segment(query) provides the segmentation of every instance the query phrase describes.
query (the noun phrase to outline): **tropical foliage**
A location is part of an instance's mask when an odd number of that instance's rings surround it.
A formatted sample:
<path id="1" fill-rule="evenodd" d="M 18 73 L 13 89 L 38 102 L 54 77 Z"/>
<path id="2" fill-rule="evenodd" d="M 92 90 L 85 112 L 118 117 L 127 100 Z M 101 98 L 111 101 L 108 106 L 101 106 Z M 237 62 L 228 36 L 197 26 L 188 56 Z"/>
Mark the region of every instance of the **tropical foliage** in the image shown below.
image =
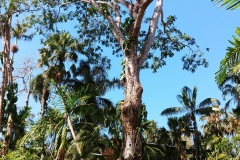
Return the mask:
<path id="1" fill-rule="evenodd" d="M 1 73 L 0 100 L 0 158 L 8 160 L 62 160 L 66 159 L 77 160 L 117 160 L 160 160 L 198 160 L 229 159 L 236 160 L 240 159 L 240 131 L 240 99 L 239 90 L 240 80 L 239 76 L 240 70 L 239 56 L 240 38 L 240 28 L 236 28 L 236 34 L 230 42 L 225 58 L 221 61 L 219 71 L 216 72 L 216 82 L 224 98 L 231 96 L 223 108 L 220 108 L 220 101 L 214 98 L 208 98 L 197 104 L 197 86 L 192 89 L 184 85 L 177 99 L 181 106 L 163 109 L 161 115 L 183 114 L 179 117 L 168 117 L 167 128 L 159 126 L 155 120 L 149 120 L 147 116 L 147 107 L 142 101 L 143 86 L 141 85 L 140 70 L 150 68 L 155 72 L 160 68 L 166 65 L 167 58 L 172 57 L 177 53 L 187 48 L 191 54 L 182 55 L 183 69 L 195 72 L 199 66 L 207 67 L 208 63 L 193 38 L 184 33 L 175 26 L 176 16 L 168 16 L 165 20 L 162 0 L 157 0 L 151 17 L 146 17 L 145 13 L 151 8 L 151 0 L 128 1 L 124 0 L 101 1 L 97 0 L 85 0 L 81 1 L 63 0 L 54 1 L 48 0 L 39 1 L 35 0 L 1 0 L 0 5 L 0 37 L 2 41 L 0 56 Z M 16 105 L 22 100 L 19 95 L 19 86 L 14 74 L 15 65 L 14 60 L 15 54 L 19 52 L 18 40 L 32 40 L 36 36 L 40 37 L 37 63 L 41 71 L 27 82 L 23 79 L 26 90 L 25 105 L 20 107 Z M 112 64 L 105 52 L 111 53 L 117 57 L 122 57 L 120 79 L 107 76 Z M 119 102 L 115 104 L 105 95 L 111 89 L 124 89 L 124 99 L 119 98 Z M 240 7 L 240 0 L 210 0 L 232 10 Z M 39 106 L 29 106 L 29 94 L 41 107 L 40 115 L 31 114 L 32 109 Z M 202 131 L 198 125 L 198 115 L 202 121 Z M 34 67 L 28 67 L 28 71 L 32 72 Z"/>

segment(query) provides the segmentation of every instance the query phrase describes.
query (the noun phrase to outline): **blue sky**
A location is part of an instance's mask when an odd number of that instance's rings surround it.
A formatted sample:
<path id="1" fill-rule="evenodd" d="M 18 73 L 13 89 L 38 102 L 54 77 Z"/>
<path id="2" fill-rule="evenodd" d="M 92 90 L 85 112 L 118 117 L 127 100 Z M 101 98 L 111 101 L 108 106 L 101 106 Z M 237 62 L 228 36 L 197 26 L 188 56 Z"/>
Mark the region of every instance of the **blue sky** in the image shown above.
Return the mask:
<path id="1" fill-rule="evenodd" d="M 199 67 L 195 73 L 182 70 L 182 66 L 181 57 L 189 52 L 188 48 L 179 53 L 176 53 L 174 57 L 167 59 L 167 65 L 159 69 L 157 73 L 153 74 L 151 70 L 142 70 L 140 75 L 142 84 L 144 90 L 142 100 L 146 104 L 148 112 L 148 119 L 157 121 L 159 126 L 166 126 L 167 122 L 167 117 L 163 116 L 159 116 L 162 110 L 169 107 L 180 106 L 175 96 L 180 93 L 182 87 L 187 86 L 192 89 L 195 85 L 198 87 L 197 104 L 206 98 L 212 97 L 219 99 L 224 104 L 221 94 L 214 80 L 215 73 L 218 69 L 221 59 L 224 58 L 226 49 L 229 44 L 228 40 L 232 40 L 232 35 L 235 35 L 235 31 L 236 27 L 240 26 L 239 15 L 239 10 L 231 11 L 227 11 L 223 8 L 219 8 L 208 0 L 203 1 L 197 0 L 185 0 L 177 1 L 172 0 L 164 2 L 164 19 L 169 15 L 176 15 L 177 19 L 175 25 L 182 31 L 195 38 L 197 43 L 204 52 L 206 48 L 210 48 L 210 52 L 205 52 L 204 56 L 210 64 L 208 68 Z M 25 56 L 32 54 L 37 57 L 37 51 L 39 48 L 39 39 L 35 38 L 32 42 L 27 42 L 19 41 L 20 50 L 16 55 L 15 59 L 20 60 Z M 115 57 L 109 52 L 109 58 L 112 58 L 112 68 L 109 72 L 109 77 L 119 77 L 121 70 L 121 59 Z M 118 101 L 124 99 L 123 91 L 121 90 L 108 92 L 106 97 L 116 103 Z M 34 110 L 35 115 L 40 109 L 40 105 L 35 103 L 31 98 L 30 103 Z M 151 16 L 155 2 L 155 0 L 147 12 L 147 16 Z M 20 100 L 24 101 L 24 94 Z M 2 48 L 2 44 L 0 44 L 0 48 Z M 20 107 L 23 104 L 19 103 Z"/>

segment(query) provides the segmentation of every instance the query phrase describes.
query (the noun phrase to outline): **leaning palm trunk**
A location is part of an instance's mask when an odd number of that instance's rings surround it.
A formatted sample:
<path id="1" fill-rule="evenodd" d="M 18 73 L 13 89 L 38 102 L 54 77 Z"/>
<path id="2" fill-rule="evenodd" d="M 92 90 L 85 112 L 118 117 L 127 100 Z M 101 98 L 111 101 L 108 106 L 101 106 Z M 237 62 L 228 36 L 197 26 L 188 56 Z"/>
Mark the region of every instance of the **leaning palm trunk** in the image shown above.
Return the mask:
<path id="1" fill-rule="evenodd" d="M 79 146 L 76 142 L 77 139 L 76 136 L 75 132 L 73 128 L 72 123 L 70 119 L 69 115 L 67 115 L 67 122 L 72 135 L 73 139 L 75 142 L 76 147 L 79 154 L 81 155 L 81 150 Z"/>

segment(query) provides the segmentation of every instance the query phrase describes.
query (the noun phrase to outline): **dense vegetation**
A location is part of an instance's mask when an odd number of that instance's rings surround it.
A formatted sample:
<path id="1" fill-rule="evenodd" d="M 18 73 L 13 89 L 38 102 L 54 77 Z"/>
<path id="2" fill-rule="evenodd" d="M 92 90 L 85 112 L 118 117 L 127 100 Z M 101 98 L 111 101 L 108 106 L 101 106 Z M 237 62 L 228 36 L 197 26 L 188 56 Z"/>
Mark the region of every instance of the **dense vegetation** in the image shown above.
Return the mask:
<path id="1" fill-rule="evenodd" d="M 208 63 L 194 39 L 175 27 L 176 16 L 170 16 L 164 19 L 163 15 L 162 0 L 157 0 L 152 17 L 145 17 L 146 10 L 152 2 L 151 0 L 140 0 L 135 2 L 122 0 L 106 0 L 102 1 L 90 0 L 77 1 L 73 0 L 54 1 L 46 0 L 17 0 L 2 0 L 0 6 L 0 36 L 3 48 L 0 53 L 1 63 L 0 122 L 1 139 L 0 144 L 0 159 L 21 160 L 29 160 L 98 159 L 171 160 L 195 160 L 229 159 L 236 160 L 240 159 L 240 125 L 239 64 L 240 28 L 236 29 L 236 35 L 230 42 L 232 46 L 228 47 L 226 56 L 221 62 L 220 68 L 216 73 L 216 82 L 223 96 L 231 95 L 231 99 L 221 109 L 219 100 L 209 96 L 197 105 L 197 85 L 192 89 L 187 86 L 183 86 L 181 93 L 177 96 L 180 106 L 163 109 L 161 115 L 168 115 L 167 128 L 158 126 L 156 122 L 148 119 L 146 106 L 142 100 L 143 89 L 139 75 L 142 69 L 151 69 L 155 72 L 166 64 L 166 58 L 171 57 L 185 48 L 189 49 L 189 54 L 182 56 L 183 69 L 194 73 L 197 68 L 202 66 L 207 67 Z M 33 62 L 30 58 L 26 58 L 19 69 L 15 65 L 14 56 L 18 51 L 18 39 L 31 40 L 36 37 L 41 38 L 37 66 Z M 112 65 L 105 52 L 109 52 L 118 57 L 122 57 L 122 71 L 117 78 L 109 78 L 108 73 Z M 124 99 L 119 99 L 118 103 L 114 104 L 105 96 L 108 90 L 124 89 Z M 38 118 L 33 120 L 29 103 L 30 95 L 42 107 Z M 222 1 L 214 1 L 230 9 L 239 7 L 240 1 Z M 19 92 L 25 93 L 25 104 L 23 108 L 18 108 Z M 197 123 L 199 116 L 203 123 L 201 131 Z M 38 65 L 42 72 L 36 75 L 34 71 Z M 232 101 L 236 104 L 229 113 L 229 109 Z M 23 88 L 19 91 L 19 79 Z M 179 113 L 183 113 L 179 116 L 172 116 Z M 13 23 L 17 18 L 17 24 Z M 155 51 L 159 51 L 158 56 Z"/>

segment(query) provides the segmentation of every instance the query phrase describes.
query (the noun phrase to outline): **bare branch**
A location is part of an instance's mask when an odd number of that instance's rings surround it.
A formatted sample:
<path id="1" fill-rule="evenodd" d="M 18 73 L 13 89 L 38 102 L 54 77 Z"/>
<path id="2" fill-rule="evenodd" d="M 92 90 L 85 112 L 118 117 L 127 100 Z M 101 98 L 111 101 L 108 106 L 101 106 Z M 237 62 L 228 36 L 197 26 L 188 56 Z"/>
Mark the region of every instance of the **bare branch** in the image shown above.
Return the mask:
<path id="1" fill-rule="evenodd" d="M 115 37 L 119 43 L 122 49 L 123 49 L 123 44 L 125 40 L 124 36 L 121 31 L 118 25 L 113 19 L 109 13 L 104 13 L 100 10 L 99 9 L 99 4 L 98 6 L 97 1 L 93 0 L 90 0 L 90 2 L 95 8 L 99 10 L 99 13 L 103 15 L 108 21 L 110 25 L 113 29 L 112 31 Z"/>
<path id="2" fill-rule="evenodd" d="M 119 43 L 122 49 L 123 50 L 124 50 L 123 48 L 123 44 L 125 40 L 125 38 L 117 24 L 112 18 L 109 14 L 107 15 L 105 15 L 105 17 L 108 21 L 113 29 L 112 31 L 115 37 Z"/>
<path id="3" fill-rule="evenodd" d="M 136 11 L 134 12 L 137 12 L 137 16 L 135 20 L 134 26 L 132 34 L 132 38 L 136 40 L 136 41 L 138 40 L 138 36 L 140 31 L 141 25 L 142 20 L 146 9 L 152 1 L 153 0 L 147 0 L 145 1 L 141 4 L 137 4 L 136 2 L 135 9 Z M 138 8 L 139 6 L 139 10 Z"/>
<path id="4" fill-rule="evenodd" d="M 120 8 L 118 4 L 118 1 L 117 0 L 113 0 L 115 14 L 116 16 L 116 24 L 119 28 L 120 26 L 120 22 L 121 18 L 119 10 Z"/>
<path id="5" fill-rule="evenodd" d="M 134 17 L 133 13 L 134 5 L 128 1 L 124 0 L 118 0 L 119 4 L 120 3 L 128 9 L 130 14 Z"/>
<path id="6" fill-rule="evenodd" d="M 138 67 L 140 68 L 142 66 L 146 59 L 148 55 L 153 41 L 154 41 L 156 29 L 157 29 L 158 21 L 160 17 L 160 16 L 163 12 L 162 8 L 163 4 L 163 0 L 157 0 L 156 3 L 153 15 L 151 19 L 147 35 L 144 41 L 143 47 L 142 48 L 138 56 Z"/>

